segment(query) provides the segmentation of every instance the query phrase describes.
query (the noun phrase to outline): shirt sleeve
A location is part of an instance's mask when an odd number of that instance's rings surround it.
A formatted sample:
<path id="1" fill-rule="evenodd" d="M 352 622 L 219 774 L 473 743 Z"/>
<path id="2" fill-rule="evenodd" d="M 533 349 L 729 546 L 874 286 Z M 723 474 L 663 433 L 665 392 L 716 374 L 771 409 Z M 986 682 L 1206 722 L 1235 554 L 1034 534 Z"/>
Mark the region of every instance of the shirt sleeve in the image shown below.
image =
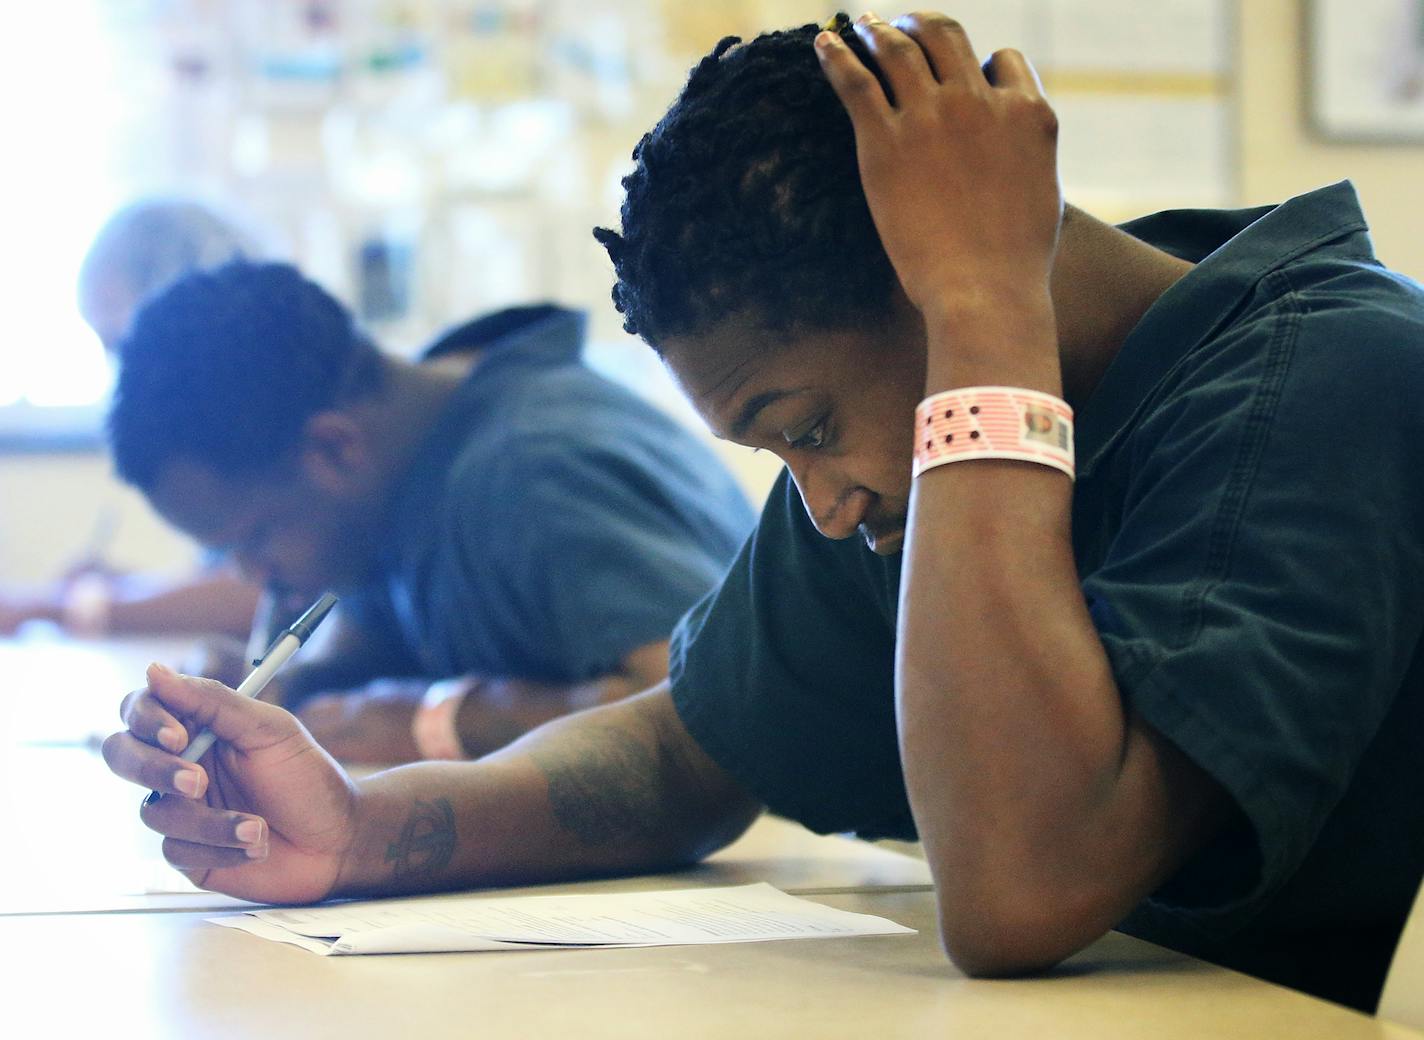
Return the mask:
<path id="1" fill-rule="evenodd" d="M 854 830 L 867 837 L 915 836 L 899 765 L 892 691 L 893 617 L 899 563 L 876 558 L 856 539 L 833 543 L 814 530 L 792 482 L 784 472 L 768 497 L 760 522 L 719 587 L 699 603 L 680 624 L 672 640 L 671 685 L 674 703 L 691 735 L 708 754 L 772 809 L 821 832 Z"/>
<path id="2" fill-rule="evenodd" d="M 1424 443 L 1418 403 L 1424 381 L 1418 344 L 1359 309 L 1314 310 L 1307 295 L 1289 294 L 1267 316 L 1200 350 L 1162 405 L 1117 450 L 1120 461 L 1095 479 L 1126 481 L 1120 525 L 1102 564 L 1082 584 L 1125 703 L 1217 780 L 1239 809 L 1238 824 L 1193 859 L 1146 907 L 1213 931 L 1243 925 L 1300 865 L 1352 777 L 1401 686 L 1421 633 L 1421 531 L 1419 446 Z"/>
<path id="3" fill-rule="evenodd" d="M 498 561 L 499 583 L 508 590 L 526 636 L 559 666 L 553 670 L 570 681 L 592 678 L 615 672 L 629 653 L 643 645 L 666 641 L 680 617 L 719 580 L 745 532 L 740 513 L 733 519 L 733 502 L 720 503 L 709 495 L 658 473 L 613 447 L 591 442 L 523 453 L 518 464 L 506 467 L 515 534 Z"/>

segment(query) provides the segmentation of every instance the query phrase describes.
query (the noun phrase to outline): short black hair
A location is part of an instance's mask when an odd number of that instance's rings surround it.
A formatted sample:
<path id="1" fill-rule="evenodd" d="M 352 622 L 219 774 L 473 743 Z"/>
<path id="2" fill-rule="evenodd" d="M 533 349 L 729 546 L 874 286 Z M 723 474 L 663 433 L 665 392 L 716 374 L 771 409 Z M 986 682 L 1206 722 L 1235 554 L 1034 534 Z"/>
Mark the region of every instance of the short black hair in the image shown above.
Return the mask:
<path id="1" fill-rule="evenodd" d="M 692 71 L 678 99 L 632 152 L 637 166 L 625 179 L 620 233 L 598 227 L 593 234 L 606 247 L 615 269 L 614 304 L 624 317 L 624 327 L 658 349 L 667 337 L 702 333 L 731 318 L 744 318 L 775 332 L 852 327 L 888 311 L 897 280 L 874 227 L 861 184 L 851 121 L 820 67 L 812 42 L 822 27 L 812 24 L 762 35 L 745 43 L 727 36 Z M 869 64 L 865 49 L 845 18 L 837 20 L 841 37 Z"/>
<path id="2" fill-rule="evenodd" d="M 145 302 L 119 348 L 119 374 L 107 425 L 118 476 L 149 492 L 167 465 L 181 457 L 196 462 L 225 477 L 248 475 L 273 467 L 298 445 L 306 422 L 316 412 L 379 388 L 384 370 L 381 354 L 340 302 L 289 265 L 238 260 L 214 269 L 187 274 Z"/>

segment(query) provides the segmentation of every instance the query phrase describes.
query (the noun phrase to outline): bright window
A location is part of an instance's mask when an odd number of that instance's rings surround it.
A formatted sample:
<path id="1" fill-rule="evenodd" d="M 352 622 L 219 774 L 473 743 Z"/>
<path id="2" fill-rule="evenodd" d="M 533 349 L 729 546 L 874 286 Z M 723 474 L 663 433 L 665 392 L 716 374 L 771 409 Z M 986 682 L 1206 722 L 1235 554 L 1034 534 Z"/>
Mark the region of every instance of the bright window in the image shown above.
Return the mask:
<path id="1" fill-rule="evenodd" d="M 128 139 L 142 91 L 127 89 L 124 48 L 115 46 L 143 5 L 92 0 L 70 0 L 64 4 L 19 4 L 7 12 L 12 44 L 0 69 L 0 89 L 7 140 L 0 194 L 0 284 L 4 284 L 5 334 L 0 350 L 0 436 L 8 440 L 22 432 L 44 438 L 94 435 L 111 380 L 110 369 L 97 339 L 79 317 L 75 297 L 76 276 L 86 246 L 101 222 L 145 175 L 143 168 L 123 169 L 124 156 L 141 154 Z"/>

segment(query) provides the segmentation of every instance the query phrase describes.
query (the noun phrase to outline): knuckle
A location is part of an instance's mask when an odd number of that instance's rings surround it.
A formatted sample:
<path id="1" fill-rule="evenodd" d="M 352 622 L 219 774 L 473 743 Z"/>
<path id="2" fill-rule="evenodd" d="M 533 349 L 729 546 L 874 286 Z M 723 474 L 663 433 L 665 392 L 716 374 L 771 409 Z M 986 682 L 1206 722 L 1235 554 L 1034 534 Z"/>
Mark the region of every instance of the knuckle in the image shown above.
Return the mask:
<path id="1" fill-rule="evenodd" d="M 103 742 L 100 749 L 102 758 L 111 770 L 115 772 L 125 757 L 123 748 L 127 740 L 132 739 L 126 731 L 121 731 L 109 735 Z"/>
<path id="2" fill-rule="evenodd" d="M 188 681 L 192 687 L 205 694 L 210 695 L 222 692 L 231 692 L 231 688 L 218 679 L 206 676 L 189 676 Z"/>
<path id="3" fill-rule="evenodd" d="M 959 21 L 941 12 L 925 10 L 917 10 L 895 19 L 894 24 L 907 32 L 918 34 L 930 34 L 967 36 L 967 31 Z"/>
<path id="4" fill-rule="evenodd" d="M 1056 135 L 1058 128 L 1058 118 L 1055 111 L 1047 101 L 1040 97 L 1025 97 L 1023 104 L 1026 112 L 1036 123 L 1041 130 L 1051 135 Z"/>
<path id="5" fill-rule="evenodd" d="M 120 718 L 125 724 L 129 723 L 138 703 L 144 694 L 144 690 L 134 690 L 125 695 L 119 704 L 119 712 Z"/>
<path id="6" fill-rule="evenodd" d="M 887 29 L 878 34 L 876 40 L 877 49 L 889 53 L 900 55 L 907 55 L 913 52 L 919 52 L 920 48 L 913 38 L 903 33 L 890 33 Z"/>

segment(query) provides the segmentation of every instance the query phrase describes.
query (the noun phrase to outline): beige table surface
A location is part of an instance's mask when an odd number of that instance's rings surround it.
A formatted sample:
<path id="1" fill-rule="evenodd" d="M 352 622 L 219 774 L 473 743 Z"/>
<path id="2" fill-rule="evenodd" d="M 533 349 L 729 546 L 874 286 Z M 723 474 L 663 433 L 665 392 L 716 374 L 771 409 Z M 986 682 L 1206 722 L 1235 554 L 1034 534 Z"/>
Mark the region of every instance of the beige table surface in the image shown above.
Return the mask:
<path id="1" fill-rule="evenodd" d="M 163 891 L 181 886 L 156 857 L 156 839 L 136 821 L 137 791 L 108 775 L 86 736 L 115 728 L 118 695 L 138 682 L 147 659 L 180 660 L 181 646 L 171 642 L 76 643 L 44 640 L 0 641 L 0 820 L 6 836 L 0 866 L 0 990 L 9 1035 L 192 1037 L 614 1036 L 893 1037 L 1415 1037 L 1420 1035 L 1115 934 L 1092 946 L 1046 979 L 993 982 L 965 980 L 938 950 L 925 864 L 863 843 L 815 836 L 788 822 L 767 817 L 710 863 L 683 873 L 584 883 L 579 890 L 642 889 L 765 880 L 835 906 L 886 916 L 921 930 L 918 936 L 652 949 L 352 958 L 326 958 L 207 924 L 192 908 L 222 907 L 221 896 Z M 169 913 L 63 913 L 59 910 L 161 910 Z"/>
<path id="2" fill-rule="evenodd" d="M 143 792 L 109 773 L 88 736 L 118 729 L 117 705 L 124 691 L 140 683 L 149 659 L 181 660 L 183 643 L 137 640 L 93 642 L 43 638 L 0 642 L 0 829 L 7 852 L 0 856 L 0 915 L 23 913 L 224 909 L 245 903 L 196 890 L 162 862 L 159 837 L 142 826 L 137 815 Z M 787 821 L 766 817 L 741 839 L 700 866 L 655 882 L 626 879 L 599 883 L 604 887 L 722 885 L 766 881 L 788 891 L 807 892 L 929 886 L 927 865 L 917 859 L 846 838 L 817 836 Z"/>
<path id="3" fill-rule="evenodd" d="M 818 895 L 817 902 L 887 917 L 920 930 L 919 935 L 640 949 L 345 957 L 325 957 L 206 923 L 200 915 L 180 913 L 8 917 L 0 920 L 5 1022 L 27 1024 L 23 1035 L 237 1038 L 647 1037 L 894 1038 L 1174 1038 L 1419 1039 L 1416 1033 L 1112 933 L 1045 978 L 1004 981 L 967 981 L 944 960 L 935 936 L 930 892 Z"/>

